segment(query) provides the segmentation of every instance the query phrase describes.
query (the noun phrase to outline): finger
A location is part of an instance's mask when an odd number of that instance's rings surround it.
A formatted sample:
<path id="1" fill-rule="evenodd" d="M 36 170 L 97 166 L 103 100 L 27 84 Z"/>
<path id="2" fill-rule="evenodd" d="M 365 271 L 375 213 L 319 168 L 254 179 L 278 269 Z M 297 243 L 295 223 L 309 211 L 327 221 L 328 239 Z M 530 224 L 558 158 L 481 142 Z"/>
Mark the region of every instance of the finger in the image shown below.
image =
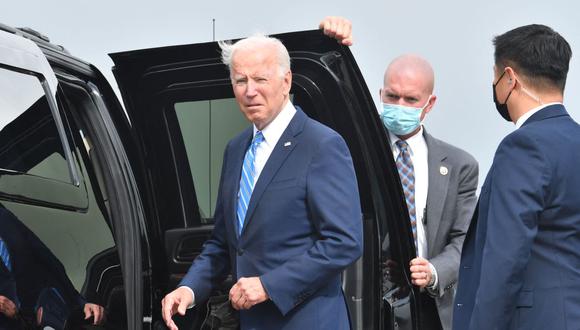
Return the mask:
<path id="1" fill-rule="evenodd" d="M 319 29 L 324 29 L 322 30 L 326 29 L 326 25 L 329 19 L 328 15 L 327 17 L 324 18 L 319 24 Z"/>
<path id="2" fill-rule="evenodd" d="M 336 26 L 336 30 L 335 32 L 336 38 L 340 40 L 344 39 L 345 36 L 343 34 L 343 28 L 342 24 L 337 24 Z"/>
<path id="3" fill-rule="evenodd" d="M 162 305 L 163 315 L 162 313 L 163 318 L 166 322 L 169 328 L 170 326 L 170 322 L 173 323 L 172 318 L 174 308 L 174 304 L 176 303 L 172 297 L 167 297 L 162 301 Z"/>
<path id="4" fill-rule="evenodd" d="M 352 40 L 352 25 L 350 21 L 348 21 L 348 24 L 345 24 L 343 34 L 344 32 L 344 37 L 348 39 Z"/>
<path id="5" fill-rule="evenodd" d="M 341 43 L 345 46 L 352 46 L 354 42 L 353 43 L 353 38 L 351 37 L 347 37 L 349 38 L 344 38 Z"/>
<path id="6" fill-rule="evenodd" d="M 417 273 L 422 271 L 422 270 L 421 266 L 411 266 L 410 269 L 411 273 Z"/>
<path id="7" fill-rule="evenodd" d="M 163 306 L 163 318 L 167 327 L 171 330 L 178 330 L 178 328 L 172 319 L 174 299 L 172 298 L 171 298 L 166 301 L 165 300 L 162 302 Z"/>
<path id="8" fill-rule="evenodd" d="M 100 306 L 95 306 L 93 312 L 94 317 L 94 321 L 93 324 L 96 325 L 100 324 L 102 322 L 103 314 L 103 308 Z"/>
<path id="9" fill-rule="evenodd" d="M 246 310 L 251 308 L 254 304 L 252 302 L 248 301 L 246 301 L 243 306 L 243 309 L 247 309 Z"/>
<path id="10" fill-rule="evenodd" d="M 238 299 L 239 297 L 240 291 L 239 282 L 235 283 L 230 290 L 229 295 L 230 300 L 232 300 L 233 301 Z"/>
<path id="11" fill-rule="evenodd" d="M 185 298 L 184 300 L 182 297 L 178 306 L 178 313 L 183 316 L 184 315 L 185 315 L 188 305 L 188 303 Z"/>
<path id="12" fill-rule="evenodd" d="M 84 311 L 85 316 L 85 320 L 89 318 L 90 318 L 91 314 L 90 307 L 88 304 L 86 304 L 83 311 Z"/>
<path id="13" fill-rule="evenodd" d="M 330 27 L 331 33 L 333 37 L 336 36 L 337 33 L 338 23 L 336 18 L 333 18 L 330 23 Z"/>

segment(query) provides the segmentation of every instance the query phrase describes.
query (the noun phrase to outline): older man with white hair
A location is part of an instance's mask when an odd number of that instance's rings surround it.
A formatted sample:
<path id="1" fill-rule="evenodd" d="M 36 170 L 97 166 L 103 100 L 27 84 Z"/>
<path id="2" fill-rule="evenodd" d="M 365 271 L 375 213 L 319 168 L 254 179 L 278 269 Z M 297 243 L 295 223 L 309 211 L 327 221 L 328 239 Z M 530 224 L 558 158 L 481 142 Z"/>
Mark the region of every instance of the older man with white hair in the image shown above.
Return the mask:
<path id="1" fill-rule="evenodd" d="M 163 317 L 169 329 L 178 329 L 171 317 L 176 313 L 184 314 L 187 307 L 207 300 L 213 289 L 230 273 L 236 282 L 229 292 L 230 304 L 239 312 L 240 329 L 350 329 L 347 309 L 341 286 L 341 272 L 362 254 L 362 229 L 360 204 L 356 178 L 350 153 L 342 137 L 331 129 L 311 119 L 289 100 L 292 77 L 288 52 L 279 40 L 259 35 L 241 40 L 234 44 L 221 43 L 223 61 L 229 68 L 234 93 L 241 111 L 253 125 L 230 141 L 225 150 L 215 215 L 215 227 L 201 254 L 194 262 L 178 288 L 164 298 L 162 304 Z"/>

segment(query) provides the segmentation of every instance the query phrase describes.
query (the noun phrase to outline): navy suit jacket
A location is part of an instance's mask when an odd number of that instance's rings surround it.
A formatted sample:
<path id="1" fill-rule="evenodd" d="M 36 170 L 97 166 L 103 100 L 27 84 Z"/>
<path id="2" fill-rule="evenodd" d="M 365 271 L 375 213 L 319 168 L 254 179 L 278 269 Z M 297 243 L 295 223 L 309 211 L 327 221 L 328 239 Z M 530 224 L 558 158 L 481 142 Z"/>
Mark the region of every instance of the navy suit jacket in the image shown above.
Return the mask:
<path id="1" fill-rule="evenodd" d="M 454 313 L 454 329 L 490 330 L 495 329 L 580 329 L 580 126 L 572 120 L 562 105 L 551 105 L 532 115 L 523 126 L 507 136 L 498 147 L 493 163 L 480 194 L 478 217 L 473 220 L 465 241 L 460 268 L 459 282 Z"/>
<path id="2" fill-rule="evenodd" d="M 215 226 L 211 239 L 207 241 L 201 254 L 193 263 L 182 283 L 192 288 L 197 304 L 206 300 L 215 286 L 231 273 L 234 278 L 258 276 L 271 299 L 240 313 L 241 329 L 308 329 L 314 326 L 319 329 L 349 329 L 347 310 L 341 286 L 341 272 L 362 254 L 362 220 L 357 183 L 350 153 L 342 137 L 327 127 L 309 118 L 299 108 L 278 142 L 263 169 L 253 191 L 241 236 L 237 235 L 236 205 L 243 159 L 254 133 L 251 127 L 229 142 L 226 148 L 215 214 Z"/>

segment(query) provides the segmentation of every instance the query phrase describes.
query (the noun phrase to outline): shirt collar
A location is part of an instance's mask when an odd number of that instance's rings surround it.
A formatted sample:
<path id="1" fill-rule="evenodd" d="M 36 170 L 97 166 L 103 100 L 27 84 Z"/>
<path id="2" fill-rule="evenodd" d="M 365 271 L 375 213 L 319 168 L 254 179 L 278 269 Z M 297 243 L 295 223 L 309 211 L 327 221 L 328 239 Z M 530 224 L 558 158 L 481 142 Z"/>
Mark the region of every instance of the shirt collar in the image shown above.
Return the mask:
<path id="1" fill-rule="evenodd" d="M 530 110 L 524 114 L 519 118 L 518 119 L 515 124 L 516 125 L 516 129 L 520 128 L 532 115 L 546 107 L 556 104 L 563 104 L 560 102 L 553 102 L 551 103 L 543 104 L 537 107 Z"/>
<path id="2" fill-rule="evenodd" d="M 290 101 L 287 101 L 283 108 L 277 116 L 261 131 L 264 137 L 264 141 L 271 146 L 275 145 L 289 124 L 296 112 L 296 109 Z M 258 130 L 254 124 L 253 128 L 253 132 L 254 136 Z"/>
<path id="3" fill-rule="evenodd" d="M 409 146 L 410 151 L 411 155 L 413 154 L 413 150 L 417 150 L 417 146 L 423 141 L 424 141 L 423 134 L 424 130 L 422 125 L 421 124 L 420 130 L 414 135 L 404 140 Z M 396 146 L 396 142 L 401 139 L 397 136 L 389 132 L 389 136 L 391 141 L 391 146 L 392 150 L 398 150 L 398 147 Z"/>

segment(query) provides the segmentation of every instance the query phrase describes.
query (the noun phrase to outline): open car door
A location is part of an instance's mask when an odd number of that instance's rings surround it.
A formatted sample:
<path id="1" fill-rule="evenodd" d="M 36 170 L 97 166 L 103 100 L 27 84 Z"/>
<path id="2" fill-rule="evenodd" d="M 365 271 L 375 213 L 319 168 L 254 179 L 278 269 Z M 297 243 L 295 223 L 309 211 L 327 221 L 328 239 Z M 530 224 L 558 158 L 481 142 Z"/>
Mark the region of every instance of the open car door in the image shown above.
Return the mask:
<path id="1" fill-rule="evenodd" d="M 227 69 L 220 61 L 220 51 L 216 42 L 132 51 L 112 54 L 114 69 L 132 125 L 133 133 L 144 156 L 145 181 L 140 188 L 150 193 L 149 206 L 154 214 L 148 225 L 152 232 L 153 255 L 156 303 L 177 285 L 211 233 L 223 152 L 227 141 L 249 125 L 239 110 L 234 97 Z M 316 30 L 275 35 L 289 50 L 292 62 L 293 82 L 290 99 L 310 116 L 339 132 L 347 142 L 354 161 L 362 203 L 365 247 L 363 257 L 343 273 L 343 285 L 353 329 L 418 329 L 417 319 L 420 311 L 414 297 L 418 292 L 410 283 L 408 265 L 415 252 L 405 201 L 386 133 L 380 120 L 368 89 L 349 49 Z M 198 304 L 180 323 L 199 328 L 206 311 L 204 304 Z M 160 322 L 160 302 L 154 312 L 154 322 Z M 226 294 L 229 287 L 227 281 L 221 290 Z"/>

